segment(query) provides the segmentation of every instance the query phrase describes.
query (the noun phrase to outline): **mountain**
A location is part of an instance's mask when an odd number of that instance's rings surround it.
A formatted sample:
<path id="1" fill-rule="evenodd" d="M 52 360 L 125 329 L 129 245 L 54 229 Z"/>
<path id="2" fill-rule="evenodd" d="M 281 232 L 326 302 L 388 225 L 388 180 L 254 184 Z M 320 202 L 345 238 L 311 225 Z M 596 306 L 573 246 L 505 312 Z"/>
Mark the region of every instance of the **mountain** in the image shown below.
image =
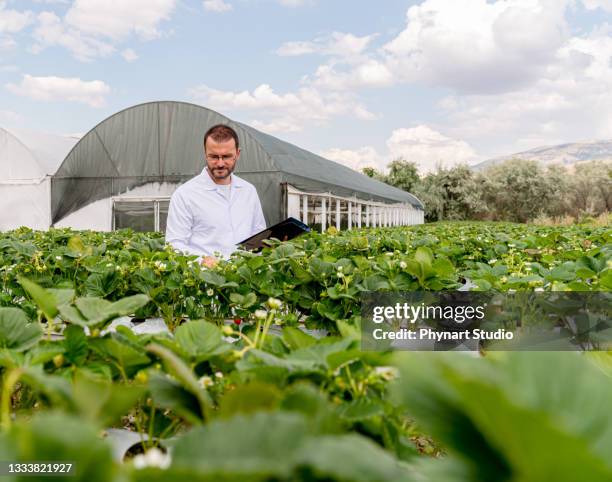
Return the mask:
<path id="1" fill-rule="evenodd" d="M 485 168 L 505 161 L 511 159 L 520 159 L 535 160 L 546 166 L 555 164 L 572 165 L 585 161 L 598 160 L 612 160 L 612 139 L 608 140 L 590 141 L 564 144 L 553 146 L 540 147 L 510 155 L 493 158 L 471 166 L 475 170 L 480 170 Z"/>

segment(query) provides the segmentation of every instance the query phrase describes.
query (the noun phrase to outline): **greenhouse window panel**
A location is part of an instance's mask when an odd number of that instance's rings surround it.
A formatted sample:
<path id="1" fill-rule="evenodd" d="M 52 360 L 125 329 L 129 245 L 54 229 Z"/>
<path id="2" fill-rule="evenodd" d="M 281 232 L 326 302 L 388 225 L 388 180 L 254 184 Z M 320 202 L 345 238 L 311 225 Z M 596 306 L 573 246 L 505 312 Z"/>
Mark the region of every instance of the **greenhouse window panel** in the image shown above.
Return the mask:
<path id="1" fill-rule="evenodd" d="M 153 198 L 113 198 L 113 230 L 125 229 L 129 228 L 135 231 L 146 232 L 165 232 L 169 205 L 169 198 L 163 198 L 157 199 Z"/>

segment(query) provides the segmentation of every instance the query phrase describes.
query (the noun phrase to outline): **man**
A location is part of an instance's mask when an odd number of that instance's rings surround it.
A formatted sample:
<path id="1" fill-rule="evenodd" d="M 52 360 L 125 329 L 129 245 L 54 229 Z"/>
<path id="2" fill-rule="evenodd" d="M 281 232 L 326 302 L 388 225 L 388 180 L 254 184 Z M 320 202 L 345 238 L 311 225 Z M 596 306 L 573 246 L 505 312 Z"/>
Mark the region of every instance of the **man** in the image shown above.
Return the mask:
<path id="1" fill-rule="evenodd" d="M 237 243 L 266 228 L 265 220 L 257 193 L 253 185 L 233 174 L 237 162 L 240 156 L 239 140 L 236 131 L 227 125 L 218 124 L 210 128 L 204 136 L 204 153 L 207 166 L 202 173 L 179 187 L 172 196 L 167 219 L 166 240 L 176 249 L 187 253 L 201 256 L 201 263 L 209 267 L 215 265 L 217 253 L 226 258 L 237 249 Z"/>

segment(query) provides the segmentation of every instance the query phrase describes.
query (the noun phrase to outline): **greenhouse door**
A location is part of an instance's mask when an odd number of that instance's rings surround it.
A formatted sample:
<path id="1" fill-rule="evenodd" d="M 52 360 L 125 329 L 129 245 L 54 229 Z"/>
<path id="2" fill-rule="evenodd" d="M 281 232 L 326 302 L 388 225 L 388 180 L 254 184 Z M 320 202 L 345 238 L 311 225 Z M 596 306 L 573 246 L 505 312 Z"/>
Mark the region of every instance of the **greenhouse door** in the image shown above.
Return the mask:
<path id="1" fill-rule="evenodd" d="M 154 231 L 165 232 L 169 203 L 169 198 L 157 198 L 153 199 L 149 198 L 145 199 L 141 198 L 113 198 L 113 230 L 129 228 L 135 231 L 149 232 Z"/>

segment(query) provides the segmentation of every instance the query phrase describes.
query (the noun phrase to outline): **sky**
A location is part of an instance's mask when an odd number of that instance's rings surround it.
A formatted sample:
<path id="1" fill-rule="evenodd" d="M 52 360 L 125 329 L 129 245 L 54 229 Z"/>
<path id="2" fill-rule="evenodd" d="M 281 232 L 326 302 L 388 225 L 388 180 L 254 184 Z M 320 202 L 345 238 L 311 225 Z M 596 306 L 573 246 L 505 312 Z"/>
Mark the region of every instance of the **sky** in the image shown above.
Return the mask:
<path id="1" fill-rule="evenodd" d="M 547 145 L 612 138 L 612 0 L 387 0 L 381 1 L 313 0 L 0 0 L 0 126 L 31 129 L 64 135 L 83 134 L 119 110 L 148 101 L 173 100 L 196 103 L 353 168 L 374 167 L 383 170 L 392 159 L 401 158 L 416 162 L 423 173 L 440 165 L 467 164 Z"/>

